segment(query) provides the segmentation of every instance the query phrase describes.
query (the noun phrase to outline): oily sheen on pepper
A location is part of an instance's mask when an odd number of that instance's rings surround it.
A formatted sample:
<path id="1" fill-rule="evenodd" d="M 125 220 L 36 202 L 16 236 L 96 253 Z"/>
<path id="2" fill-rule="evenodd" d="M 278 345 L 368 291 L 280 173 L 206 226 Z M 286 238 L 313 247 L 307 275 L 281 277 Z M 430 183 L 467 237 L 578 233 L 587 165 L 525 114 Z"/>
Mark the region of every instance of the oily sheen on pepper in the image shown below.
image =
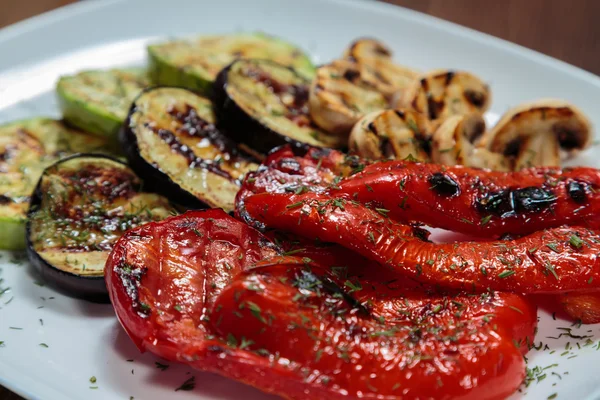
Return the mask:
<path id="1" fill-rule="evenodd" d="M 487 291 L 478 295 L 451 291 L 442 292 L 398 279 L 383 281 L 379 275 L 362 266 L 322 265 L 328 258 L 326 249 L 298 251 L 292 256 L 281 255 L 281 250 L 258 232 L 218 209 L 188 213 L 131 230 L 119 240 L 106 265 L 107 286 L 119 320 L 140 350 L 149 350 L 169 360 L 182 362 L 202 370 L 216 372 L 274 394 L 293 399 L 380 398 L 392 399 L 423 398 L 502 399 L 517 389 L 525 375 L 522 353 L 527 348 L 523 344 L 532 340 L 536 321 L 536 308 L 519 295 Z"/>

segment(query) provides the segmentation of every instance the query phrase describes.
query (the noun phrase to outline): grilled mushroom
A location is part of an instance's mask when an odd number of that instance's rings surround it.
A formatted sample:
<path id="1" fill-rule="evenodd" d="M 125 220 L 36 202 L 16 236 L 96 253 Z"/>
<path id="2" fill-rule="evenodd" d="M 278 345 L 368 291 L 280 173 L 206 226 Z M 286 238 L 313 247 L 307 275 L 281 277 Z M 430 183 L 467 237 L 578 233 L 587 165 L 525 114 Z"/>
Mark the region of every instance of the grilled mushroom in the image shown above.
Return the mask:
<path id="1" fill-rule="evenodd" d="M 467 72 L 443 70 L 434 70 L 423 75 L 412 83 L 406 90 L 397 103 L 397 106 L 411 108 L 428 116 L 429 120 L 444 120 L 450 116 L 477 113 L 481 114 L 489 108 L 491 97 L 489 87 L 477 77 Z"/>
<path id="2" fill-rule="evenodd" d="M 506 171 L 510 170 L 510 164 L 503 154 L 493 153 L 486 149 L 475 145 L 485 130 L 485 122 L 481 116 L 482 115 L 476 114 L 452 116 L 445 120 L 435 131 L 432 138 L 431 155 L 432 162 L 447 165 L 463 165 L 471 167 L 486 168 L 497 170 Z"/>
<path id="3" fill-rule="evenodd" d="M 370 38 L 363 38 L 355 40 L 344 54 L 345 58 L 354 62 L 358 65 L 365 80 L 370 83 L 390 101 L 400 91 L 404 89 L 412 83 L 418 77 L 418 72 L 410 68 L 393 63 L 391 51 L 381 42 Z"/>
<path id="4" fill-rule="evenodd" d="M 398 159 L 411 159 L 421 161 L 429 161 L 430 137 L 430 123 L 424 115 L 411 110 L 397 109 L 373 112 L 367 115 L 357 122 L 351 132 L 349 144 L 350 151 L 368 159 L 383 159 L 387 158 Z"/>
<path id="5" fill-rule="evenodd" d="M 386 108 L 388 104 L 384 96 L 372 85 L 363 79 L 363 75 L 356 64 L 348 60 L 336 60 L 331 63 L 318 68 L 316 78 L 311 84 L 309 96 L 309 104 L 310 114 L 314 122 L 326 131 L 336 134 L 347 134 L 355 123 L 364 115 L 373 111 Z"/>
<path id="6" fill-rule="evenodd" d="M 542 99 L 515 107 L 507 112 L 493 128 L 484 134 L 481 140 L 481 145 L 491 151 L 503 154 L 511 160 L 513 170 L 534 166 L 560 166 L 562 156 L 568 156 L 589 146 L 592 135 L 592 126 L 587 117 L 576 107 L 562 100 L 548 99 Z"/>

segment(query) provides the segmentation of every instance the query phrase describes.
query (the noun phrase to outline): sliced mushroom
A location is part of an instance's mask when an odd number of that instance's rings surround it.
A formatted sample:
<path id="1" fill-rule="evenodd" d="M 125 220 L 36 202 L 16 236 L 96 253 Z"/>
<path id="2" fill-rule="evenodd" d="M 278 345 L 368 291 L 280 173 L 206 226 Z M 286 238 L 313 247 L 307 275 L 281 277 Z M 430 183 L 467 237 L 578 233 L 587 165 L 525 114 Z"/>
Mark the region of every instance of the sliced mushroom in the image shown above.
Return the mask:
<path id="1" fill-rule="evenodd" d="M 515 107 L 504 114 L 498 123 L 489 131 L 484 134 L 481 140 L 480 145 L 493 152 L 501 153 L 510 159 L 514 170 L 535 166 L 560 166 L 562 156 L 568 156 L 589 146 L 592 136 L 592 125 L 586 116 L 576 107 L 562 100 L 548 99 L 542 99 Z"/>
<path id="2" fill-rule="evenodd" d="M 477 113 L 483 114 L 489 107 L 491 99 L 490 89 L 484 82 L 474 75 L 467 72 L 444 70 L 435 70 L 420 76 L 405 91 L 396 104 L 400 107 L 411 108 L 427 115 L 430 120 L 444 120 L 450 116 Z"/>
<path id="3" fill-rule="evenodd" d="M 432 162 L 447 165 L 461 165 L 479 168 L 486 168 L 495 170 L 506 171 L 510 170 L 510 164 L 504 154 L 494 153 L 486 149 L 476 146 L 476 143 L 485 130 L 485 121 L 479 113 L 467 115 L 459 115 L 450 117 L 443 122 L 435 131 L 432 138 L 431 155 Z"/>
<path id="4" fill-rule="evenodd" d="M 344 54 L 345 58 L 354 62 L 359 66 L 365 80 L 372 84 L 376 89 L 390 100 L 414 81 L 419 74 L 416 70 L 393 63 L 391 51 L 382 42 L 369 38 L 362 38 L 354 41 Z"/>
<path id="5" fill-rule="evenodd" d="M 347 134 L 362 116 L 373 111 L 387 108 L 388 104 L 384 96 L 371 84 L 364 80 L 361 72 L 356 64 L 348 60 L 336 60 L 331 63 L 318 68 L 316 76 L 311 85 L 309 96 L 309 104 L 310 114 L 314 122 L 326 131 L 336 134 Z"/>
<path id="6" fill-rule="evenodd" d="M 369 159 L 411 159 L 421 161 L 428 161 L 430 146 L 431 133 L 429 122 L 423 115 L 411 110 L 396 109 L 373 112 L 363 117 L 353 128 L 350 135 L 349 145 L 350 151 Z"/>

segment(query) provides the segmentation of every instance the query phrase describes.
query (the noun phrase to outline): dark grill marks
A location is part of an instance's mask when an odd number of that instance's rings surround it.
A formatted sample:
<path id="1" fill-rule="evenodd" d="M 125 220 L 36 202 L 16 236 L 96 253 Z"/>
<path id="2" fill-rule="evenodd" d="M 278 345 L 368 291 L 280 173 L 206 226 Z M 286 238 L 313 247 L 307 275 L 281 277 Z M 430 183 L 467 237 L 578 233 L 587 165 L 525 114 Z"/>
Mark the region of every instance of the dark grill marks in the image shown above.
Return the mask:
<path id="1" fill-rule="evenodd" d="M 11 198 L 5 195 L 0 195 L 0 205 L 6 205 L 14 202 L 15 201 Z"/>
<path id="2" fill-rule="evenodd" d="M 528 187 L 520 189 L 506 190 L 488 194 L 476 201 L 476 206 L 480 213 L 497 215 L 504 218 L 532 212 L 538 212 L 548 208 L 556 202 L 556 196 L 550 191 L 537 187 Z"/>
<path id="3" fill-rule="evenodd" d="M 188 146 L 181 142 L 177 136 L 171 130 L 153 128 L 146 124 L 148 128 L 153 130 L 159 137 L 162 140 L 170 147 L 172 151 L 182 155 L 187 161 L 190 168 L 198 168 L 205 169 L 220 176 L 233 181 L 237 181 L 230 174 L 225 171 L 223 171 L 217 163 L 211 160 L 205 160 L 196 156 L 196 155 Z"/>
<path id="4" fill-rule="evenodd" d="M 140 316 L 145 317 L 149 316 L 151 310 L 147 306 L 145 307 L 140 304 L 138 300 L 138 290 L 141 279 L 146 273 L 148 269 L 142 268 L 136 268 L 124 262 L 120 266 L 115 269 L 127 294 L 132 301 L 133 308 L 137 311 Z"/>
<path id="5" fill-rule="evenodd" d="M 246 76 L 266 86 L 275 94 L 279 96 L 286 94 L 292 96 L 293 100 L 284 104 L 287 109 L 287 113 L 285 117 L 292 120 L 301 126 L 310 125 L 310 118 L 307 122 L 304 118 L 298 118 L 302 116 L 308 116 L 309 110 L 308 111 L 309 90 L 307 84 L 286 84 L 275 79 L 269 74 L 259 68 L 245 68 L 239 71 L 241 75 Z"/>
<path id="6" fill-rule="evenodd" d="M 187 104 L 185 104 L 182 111 L 172 106 L 167 112 L 181 123 L 181 127 L 177 129 L 177 133 L 182 133 L 192 137 L 199 137 L 208 138 L 210 142 L 222 152 L 226 152 L 232 155 L 236 155 L 237 151 L 233 142 L 232 142 L 219 131 L 214 124 L 210 123 L 199 116 L 196 109 Z"/>
<path id="7" fill-rule="evenodd" d="M 57 171 L 59 175 L 68 180 L 73 187 L 74 193 L 97 194 L 111 201 L 117 198 L 130 198 L 141 189 L 141 183 L 136 176 L 117 168 L 105 168 L 98 166 L 89 165 L 79 170 L 67 170 Z"/>
<path id="8" fill-rule="evenodd" d="M 455 75 L 456 74 L 452 71 L 448 71 L 446 74 L 445 81 L 445 86 L 448 86 L 451 82 Z"/>
<path id="9" fill-rule="evenodd" d="M 430 93 L 427 93 L 428 115 L 429 119 L 433 120 L 438 118 L 438 117 L 441 113 L 443 110 L 445 105 L 443 99 L 442 101 L 438 101 L 435 99 L 433 97 Z"/>
<path id="10" fill-rule="evenodd" d="M 435 191 L 439 194 L 444 196 L 451 197 L 460 194 L 460 188 L 457 182 L 450 177 L 442 173 L 433 173 L 429 179 L 429 183 L 431 184 L 431 189 Z"/>
<path id="11" fill-rule="evenodd" d="M 354 83 L 356 79 L 360 77 L 360 73 L 357 70 L 349 69 L 345 71 L 343 75 L 343 78 L 350 82 Z"/>
<path id="12" fill-rule="evenodd" d="M 575 202 L 580 204 L 586 202 L 587 198 L 586 190 L 587 184 L 575 181 L 570 181 L 567 186 L 567 193 Z"/>
<path id="13" fill-rule="evenodd" d="M 554 125 L 552 128 L 558 139 L 561 145 L 561 147 L 568 151 L 582 147 L 584 145 L 583 141 L 584 141 L 583 135 L 577 129 L 570 127 L 558 125 Z"/>
<path id="14" fill-rule="evenodd" d="M 485 103 L 485 94 L 480 92 L 468 89 L 463 92 L 464 96 L 470 103 L 478 108 L 481 108 Z"/>

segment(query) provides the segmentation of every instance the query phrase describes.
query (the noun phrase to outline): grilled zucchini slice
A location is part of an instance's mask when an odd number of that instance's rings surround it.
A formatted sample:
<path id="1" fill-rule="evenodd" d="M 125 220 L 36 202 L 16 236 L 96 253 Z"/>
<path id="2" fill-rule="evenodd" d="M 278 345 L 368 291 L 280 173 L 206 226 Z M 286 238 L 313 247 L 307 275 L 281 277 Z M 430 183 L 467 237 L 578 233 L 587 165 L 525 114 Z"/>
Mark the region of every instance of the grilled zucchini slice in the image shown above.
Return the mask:
<path id="1" fill-rule="evenodd" d="M 108 151 L 107 139 L 87 134 L 81 131 L 67 127 L 62 122 L 45 118 L 32 119 L 13 122 L 0 126 L 0 249 L 16 250 L 25 248 L 25 221 L 31 195 L 44 168 L 63 157 L 78 152 Z"/>
<path id="2" fill-rule="evenodd" d="M 146 90 L 135 100 L 121 136 L 122 145 L 133 169 L 156 191 L 183 205 L 191 207 L 220 207 L 227 211 L 233 211 L 235 196 L 245 173 L 256 169 L 257 165 L 238 151 L 236 145 L 216 128 L 211 104 L 209 100 L 183 88 L 155 88 Z"/>
<path id="3" fill-rule="evenodd" d="M 81 72 L 74 75 L 64 76 L 59 79 L 57 86 L 57 94 L 64 119 L 72 125 L 95 134 L 116 138 L 120 128 L 126 117 L 132 102 L 149 83 L 145 70 L 141 69 L 129 69 L 119 70 L 115 69 L 102 71 L 98 70 Z"/>
<path id="4" fill-rule="evenodd" d="M 164 219 L 172 213 L 168 200 L 156 194 L 141 192 L 142 182 L 127 165 L 116 159 L 103 155 L 81 154 L 62 159 L 45 169 L 33 194 L 27 224 L 27 252 L 30 260 L 44 278 L 74 296 L 96 301 L 108 300 L 104 280 L 104 264 L 115 243 L 125 231 L 147 222 Z"/>
<path id="5" fill-rule="evenodd" d="M 314 74 L 314 67 L 310 59 L 303 51 L 291 44 L 278 38 L 260 33 L 244 33 L 215 36 L 205 36 L 156 44 L 148 47 L 150 76 L 155 84 L 184 87 L 201 93 L 208 94 L 217 75 L 223 68 L 238 58 L 247 58 L 268 59 L 293 68 L 300 74 L 310 79 Z"/>
<path id="6" fill-rule="evenodd" d="M 267 60 L 238 60 L 226 67 L 219 75 L 213 92 L 214 106 L 217 114 L 218 124 L 236 140 L 261 153 L 267 153 L 274 147 L 288 143 L 297 148 L 303 148 L 310 146 L 329 148 L 338 148 L 345 147 L 348 138 L 338 135 L 332 135 L 319 129 L 310 118 L 308 105 L 309 95 L 309 82 L 299 75 L 292 69 Z"/>

